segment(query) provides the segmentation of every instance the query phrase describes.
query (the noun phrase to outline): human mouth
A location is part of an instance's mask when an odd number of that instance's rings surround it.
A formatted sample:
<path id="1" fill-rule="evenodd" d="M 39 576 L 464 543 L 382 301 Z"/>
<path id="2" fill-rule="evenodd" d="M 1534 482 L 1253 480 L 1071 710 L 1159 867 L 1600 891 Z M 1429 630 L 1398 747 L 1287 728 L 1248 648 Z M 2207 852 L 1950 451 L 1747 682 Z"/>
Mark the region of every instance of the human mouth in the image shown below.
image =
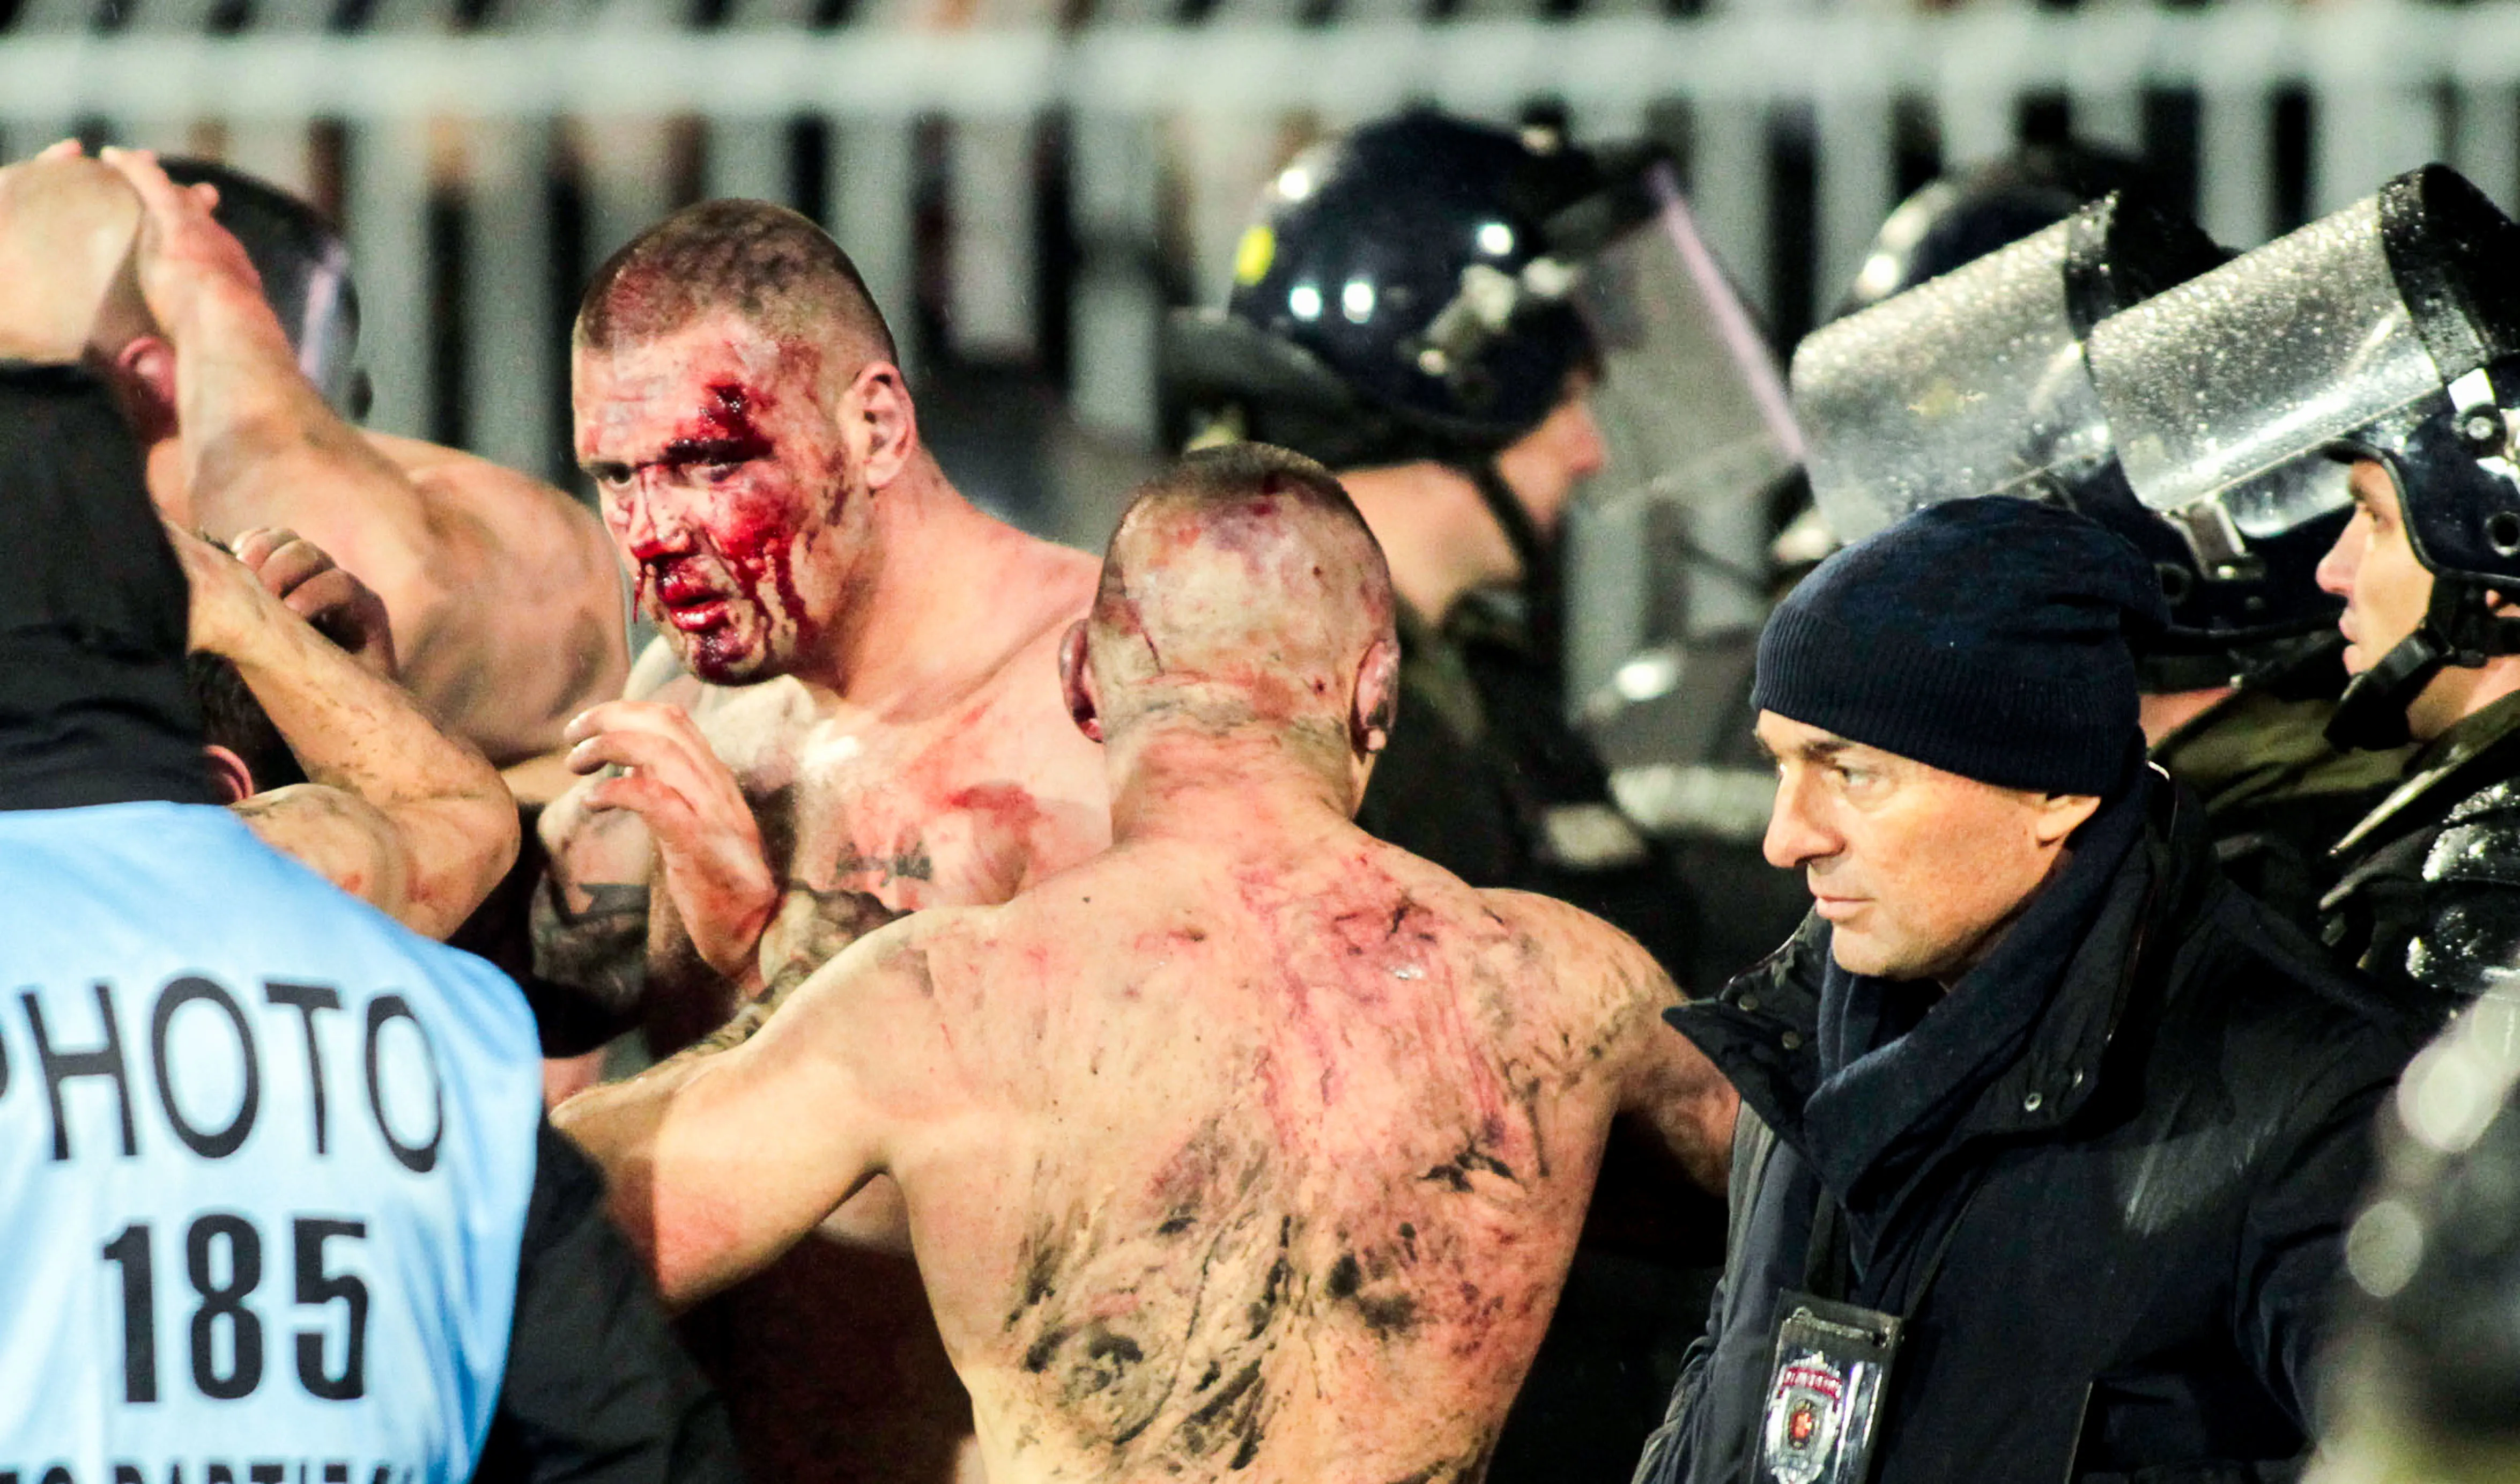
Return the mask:
<path id="1" fill-rule="evenodd" d="M 1826 922 L 1839 922 L 1847 920 L 1866 904 L 1867 899 L 1856 897 L 1832 896 L 1814 893 L 1814 911 Z"/>
<path id="2" fill-rule="evenodd" d="M 714 586 L 683 569 L 675 568 L 656 573 L 653 578 L 654 590 L 664 620 L 679 631 L 692 632 L 716 626 L 725 621 L 728 609 L 728 598 Z"/>

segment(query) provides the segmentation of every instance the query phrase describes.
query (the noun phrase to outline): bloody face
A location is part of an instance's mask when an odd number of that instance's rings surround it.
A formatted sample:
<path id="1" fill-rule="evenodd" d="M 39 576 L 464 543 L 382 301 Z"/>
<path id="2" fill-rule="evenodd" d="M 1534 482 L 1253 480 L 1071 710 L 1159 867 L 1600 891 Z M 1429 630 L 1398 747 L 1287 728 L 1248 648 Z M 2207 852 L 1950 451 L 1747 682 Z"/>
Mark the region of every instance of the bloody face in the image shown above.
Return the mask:
<path id="1" fill-rule="evenodd" d="M 600 492 L 602 515 L 634 577 L 642 609 L 661 626 L 690 671 L 712 684 L 742 684 L 794 672 L 823 647 L 867 538 L 837 420 L 826 404 L 820 352 L 810 344 L 783 344 L 731 315 L 712 316 L 665 336 L 577 355 L 573 369 L 577 456 Z"/>

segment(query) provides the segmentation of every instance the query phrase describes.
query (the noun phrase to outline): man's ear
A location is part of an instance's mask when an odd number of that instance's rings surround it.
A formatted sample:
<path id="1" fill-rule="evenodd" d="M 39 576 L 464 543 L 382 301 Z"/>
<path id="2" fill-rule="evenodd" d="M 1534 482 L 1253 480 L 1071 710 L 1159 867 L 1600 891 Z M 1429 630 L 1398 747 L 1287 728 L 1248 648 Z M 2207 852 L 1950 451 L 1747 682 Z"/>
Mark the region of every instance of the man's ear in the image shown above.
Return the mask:
<path id="1" fill-rule="evenodd" d="M 1059 659 L 1061 688 L 1069 713 L 1080 733 L 1099 743 L 1104 740 L 1099 709 L 1099 700 L 1088 657 L 1087 621 L 1079 620 L 1070 625 L 1061 640 Z"/>
<path id="2" fill-rule="evenodd" d="M 204 743 L 204 754 L 213 787 L 219 792 L 224 803 L 232 805 L 248 799 L 257 791 L 248 767 L 237 752 L 219 743 Z"/>
<path id="3" fill-rule="evenodd" d="M 133 337 L 112 358 L 116 381 L 127 399 L 127 414 L 144 447 L 175 434 L 177 427 L 177 384 L 174 347 L 163 337 L 150 333 Z"/>
<path id="4" fill-rule="evenodd" d="M 870 489 L 880 489 L 899 477 L 917 450 L 919 439 L 915 408 L 900 370 L 889 362 L 874 361 L 861 369 L 851 383 L 843 413 L 851 423 L 851 441 L 862 445 L 853 449 Z"/>
<path id="5" fill-rule="evenodd" d="M 2034 836 L 2041 846 L 2049 846 L 2060 843 L 2097 811 L 2102 799 L 2095 795 L 2050 793 L 2038 796 L 2033 823 Z"/>
<path id="6" fill-rule="evenodd" d="M 1371 756 L 1384 749 L 1397 715 L 1399 652 L 1396 641 L 1387 637 L 1375 640 L 1359 665 L 1352 697 L 1350 723 L 1352 747 L 1359 756 Z"/>

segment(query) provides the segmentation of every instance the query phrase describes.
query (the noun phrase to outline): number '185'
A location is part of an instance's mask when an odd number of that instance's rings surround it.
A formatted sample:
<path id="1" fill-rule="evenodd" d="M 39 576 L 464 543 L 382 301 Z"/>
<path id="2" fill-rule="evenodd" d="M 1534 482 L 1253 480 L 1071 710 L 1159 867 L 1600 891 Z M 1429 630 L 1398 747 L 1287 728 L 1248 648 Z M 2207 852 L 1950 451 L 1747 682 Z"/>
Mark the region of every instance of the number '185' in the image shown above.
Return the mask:
<path id="1" fill-rule="evenodd" d="M 193 1220 L 184 1237 L 185 1273 L 198 1299 L 188 1327 L 193 1386 L 209 1400 L 237 1400 L 250 1395 L 261 1383 L 264 1368 L 263 1323 L 248 1302 L 263 1275 L 263 1241 L 252 1222 L 233 1213 L 211 1212 Z M 294 1361 L 300 1386 L 320 1400 L 348 1401 L 364 1396 L 364 1343 L 369 1305 L 368 1287 L 357 1276 L 327 1271 L 325 1245 L 330 1239 L 363 1240 L 364 1222 L 300 1216 L 292 1222 L 295 1305 L 319 1307 L 338 1301 L 346 1308 L 346 1344 L 337 1369 L 326 1366 L 327 1335 L 322 1327 L 294 1331 Z M 121 1271 L 125 1402 L 156 1403 L 159 1397 L 156 1315 L 156 1281 L 152 1227 L 135 1222 L 103 1246 L 102 1256 Z"/>

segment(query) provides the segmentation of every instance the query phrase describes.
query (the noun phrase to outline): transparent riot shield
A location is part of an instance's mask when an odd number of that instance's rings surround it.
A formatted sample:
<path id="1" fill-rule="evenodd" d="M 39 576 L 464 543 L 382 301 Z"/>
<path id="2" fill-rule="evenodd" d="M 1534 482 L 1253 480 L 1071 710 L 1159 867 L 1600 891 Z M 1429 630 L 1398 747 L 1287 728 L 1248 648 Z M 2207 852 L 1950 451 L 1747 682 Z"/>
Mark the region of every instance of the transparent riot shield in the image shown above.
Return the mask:
<path id="1" fill-rule="evenodd" d="M 1667 164 L 1657 164 L 1643 182 L 1650 213 L 1588 259 L 1573 294 L 1599 350 L 1601 375 L 1591 401 L 1608 458 L 1567 519 L 1569 694 L 1584 697 L 1609 681 L 1621 663 L 1660 645 L 1760 625 L 1768 606 L 1769 496 L 1801 461 L 1802 452 L 1775 354 L 1705 244 Z"/>

